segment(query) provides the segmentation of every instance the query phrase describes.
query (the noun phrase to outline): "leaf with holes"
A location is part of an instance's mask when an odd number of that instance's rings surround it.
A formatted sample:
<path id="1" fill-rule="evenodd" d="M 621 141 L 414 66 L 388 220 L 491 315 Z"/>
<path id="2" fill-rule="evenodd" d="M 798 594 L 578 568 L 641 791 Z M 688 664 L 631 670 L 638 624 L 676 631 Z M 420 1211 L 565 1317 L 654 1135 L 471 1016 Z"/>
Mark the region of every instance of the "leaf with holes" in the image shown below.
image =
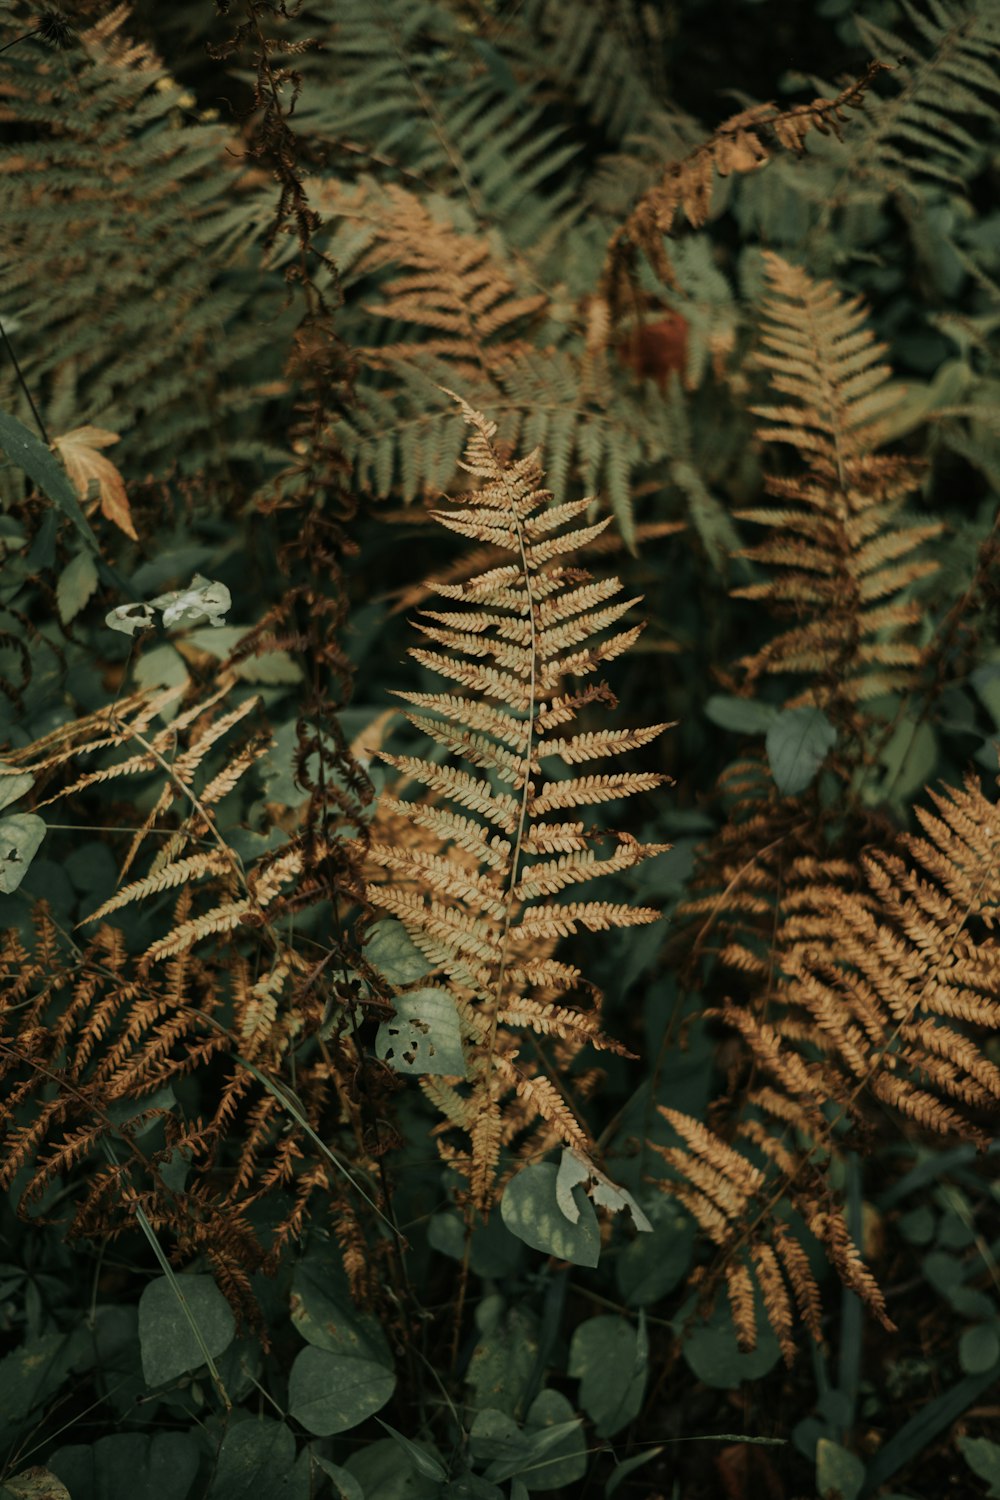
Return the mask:
<path id="1" fill-rule="evenodd" d="M 18 888 L 45 835 L 46 825 L 43 819 L 34 814 L 16 814 L 0 819 L 0 894 L 10 894 Z"/>
<path id="2" fill-rule="evenodd" d="M 466 1069 L 458 1016 L 453 998 L 443 989 L 427 987 L 403 994 L 395 999 L 396 1018 L 380 1024 L 375 1043 L 376 1056 L 389 1063 L 395 1071 L 410 1075 L 426 1074 L 465 1077 Z"/>

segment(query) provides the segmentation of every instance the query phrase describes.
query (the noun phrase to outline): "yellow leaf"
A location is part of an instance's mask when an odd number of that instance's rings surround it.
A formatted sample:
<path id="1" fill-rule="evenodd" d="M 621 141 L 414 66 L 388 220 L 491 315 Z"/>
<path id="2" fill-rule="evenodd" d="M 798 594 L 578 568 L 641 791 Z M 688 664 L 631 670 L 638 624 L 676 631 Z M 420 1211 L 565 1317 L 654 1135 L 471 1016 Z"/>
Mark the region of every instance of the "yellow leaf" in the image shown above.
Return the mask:
<path id="1" fill-rule="evenodd" d="M 138 539 L 133 522 L 123 479 L 116 467 L 99 450 L 119 441 L 119 434 L 86 424 L 54 439 L 52 446 L 58 452 L 82 502 L 86 500 L 91 478 L 97 481 L 101 513 L 134 540 Z"/>

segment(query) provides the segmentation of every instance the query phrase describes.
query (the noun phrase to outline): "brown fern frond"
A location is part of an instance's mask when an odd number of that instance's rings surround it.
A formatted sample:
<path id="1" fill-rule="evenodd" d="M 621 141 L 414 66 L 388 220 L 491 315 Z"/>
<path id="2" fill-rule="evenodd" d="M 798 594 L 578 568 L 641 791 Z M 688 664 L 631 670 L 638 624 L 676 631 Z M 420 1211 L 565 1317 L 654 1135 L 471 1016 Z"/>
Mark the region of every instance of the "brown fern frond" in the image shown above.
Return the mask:
<path id="1" fill-rule="evenodd" d="M 367 182 L 350 188 L 328 179 L 318 189 L 318 202 L 331 216 L 363 233 L 368 243 L 351 271 L 357 278 L 393 268 L 397 274 L 379 284 L 380 302 L 368 304 L 367 311 L 398 327 L 399 323 L 413 330 L 410 338 L 359 350 L 361 359 L 373 369 L 403 363 L 447 362 L 463 380 L 474 380 L 485 367 L 494 367 L 520 347 L 519 331 L 547 305 L 546 295 L 520 288 L 484 237 L 458 231 L 448 220 L 433 215 L 421 199 L 394 183 L 377 188 Z"/>
<path id="2" fill-rule="evenodd" d="M 817 282 L 773 253 L 764 252 L 771 297 L 764 303 L 765 329 L 757 363 L 770 371 L 772 391 L 782 404 L 751 408 L 763 421 L 758 437 L 791 445 L 808 468 L 799 478 L 766 478 L 766 490 L 779 504 L 736 511 L 737 517 L 771 529 L 773 538 L 738 554 L 775 571 L 773 578 L 732 591 L 735 597 L 767 600 L 775 614 L 797 622 L 740 662 L 748 693 L 762 675 L 806 675 L 810 684 L 788 700 L 789 706 L 817 705 L 840 725 L 859 734 L 854 705 L 884 693 L 912 687 L 923 655 L 911 636 L 922 615 L 918 603 L 907 596 L 914 583 L 936 569 L 936 561 L 919 555 L 919 548 L 942 532 L 940 524 L 902 525 L 898 514 L 920 477 L 917 464 L 875 451 L 883 439 L 882 416 L 899 399 L 882 358 L 885 350 L 866 325 L 861 298 L 845 298 L 828 282 Z"/>
<path id="3" fill-rule="evenodd" d="M 890 65 L 872 60 L 862 76 L 832 99 L 818 98 L 807 104 L 780 111 L 773 103 L 755 105 L 723 122 L 712 135 L 681 160 L 671 163 L 658 183 L 644 193 L 608 243 L 599 291 L 590 312 L 591 347 L 605 347 L 629 299 L 639 307 L 637 268 L 640 254 L 668 287 L 676 284 L 666 246 L 681 212 L 692 229 L 699 229 L 708 218 L 715 179 L 762 169 L 777 146 L 803 156 L 810 131 L 840 136 L 846 109 L 860 109 L 875 78 Z"/>
<path id="4" fill-rule="evenodd" d="M 552 1038 L 570 1060 L 585 1043 L 621 1048 L 601 1036 L 595 1010 L 575 1010 L 564 998 L 581 987 L 580 972 L 547 956 L 555 940 L 580 930 L 599 931 L 656 920 L 660 912 L 612 901 L 554 902 L 551 897 L 583 880 L 624 870 L 664 847 L 644 848 L 626 835 L 616 835 L 617 849 L 602 859 L 583 823 L 549 822 L 546 815 L 652 791 L 668 779 L 658 772 L 619 772 L 558 780 L 546 776 L 542 762 L 555 761 L 565 767 L 642 748 L 668 726 L 632 731 L 585 730 L 564 738 L 543 738 L 548 729 L 574 720 L 581 708 L 605 694 L 567 692 L 567 679 L 593 673 L 632 643 L 639 631 L 613 628 L 634 600 L 620 601 L 618 580 L 595 581 L 561 560 L 594 540 L 607 524 L 580 525 L 587 501 L 551 507 L 536 454 L 505 461 L 494 444 L 495 426 L 462 401 L 462 416 L 472 430 L 464 467 L 481 483 L 459 509 L 437 512 L 440 522 L 482 547 L 485 569 L 427 589 L 461 608 L 425 609 L 418 629 L 438 649 L 412 648 L 414 659 L 466 691 L 401 695 L 422 712 L 410 720 L 453 755 L 489 771 L 490 778 L 409 755 L 381 756 L 406 778 L 462 810 L 388 798 L 390 813 L 448 842 L 446 853 L 373 843 L 370 858 L 396 878 L 370 885 L 369 898 L 401 919 L 420 951 L 446 974 L 464 1037 L 466 1079 L 424 1078 L 425 1091 L 444 1114 L 444 1131 L 461 1130 L 470 1141 L 470 1155 L 462 1160 L 471 1202 L 483 1210 L 494 1200 L 500 1154 L 527 1130 L 541 1129 L 537 1140 L 570 1145 L 587 1154 L 594 1148 L 550 1072 L 521 1053 L 517 1031 Z M 441 1149 L 457 1165 L 456 1147 L 445 1139 Z"/>

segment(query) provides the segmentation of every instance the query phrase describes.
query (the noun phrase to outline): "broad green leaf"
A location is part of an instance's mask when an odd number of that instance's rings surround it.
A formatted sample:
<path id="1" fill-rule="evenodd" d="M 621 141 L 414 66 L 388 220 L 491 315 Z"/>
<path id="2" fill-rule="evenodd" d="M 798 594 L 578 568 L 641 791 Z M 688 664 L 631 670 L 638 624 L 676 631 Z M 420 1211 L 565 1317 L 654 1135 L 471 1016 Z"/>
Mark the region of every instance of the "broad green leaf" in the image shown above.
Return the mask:
<path id="1" fill-rule="evenodd" d="M 1000 1337 L 995 1326 L 981 1324 L 965 1330 L 962 1335 L 959 1346 L 959 1357 L 961 1368 L 965 1374 L 978 1374 L 990 1369 L 1000 1360 Z"/>
<path id="2" fill-rule="evenodd" d="M 302 680 L 302 669 L 286 650 L 271 650 L 260 656 L 251 656 L 237 663 L 232 669 L 236 676 L 251 683 L 272 684 L 293 684 Z M 213 628 L 196 630 L 187 635 L 187 643 L 220 659 L 226 658 L 249 632 L 250 626 L 220 625 Z"/>
<path id="3" fill-rule="evenodd" d="M 351 1303 L 346 1278 L 334 1281 L 323 1261 L 300 1261 L 293 1274 L 290 1301 L 291 1320 L 300 1335 L 311 1344 L 330 1353 L 371 1360 L 388 1368 L 392 1366 L 392 1358 L 385 1334 L 375 1318 L 362 1312 Z"/>
<path id="4" fill-rule="evenodd" d="M 376 922 L 365 934 L 364 958 L 385 977 L 392 987 L 401 987 L 423 978 L 428 972 L 429 962 L 413 944 L 402 922 L 390 917 Z"/>
<path id="5" fill-rule="evenodd" d="M 753 735 L 765 734 L 779 716 L 780 710 L 771 705 L 730 695 L 719 694 L 710 696 L 704 706 L 704 712 L 707 718 L 720 727 L 729 731 Z"/>
<path id="6" fill-rule="evenodd" d="M 164 643 L 145 652 L 135 666 L 135 678 L 138 685 L 145 689 L 160 687 L 178 686 L 187 682 L 189 678 L 188 669 L 184 659 L 174 646 Z"/>
<path id="7" fill-rule="evenodd" d="M 350 1430 L 382 1408 L 391 1397 L 395 1387 L 395 1373 L 369 1358 L 335 1354 L 310 1346 L 300 1351 L 293 1364 L 289 1378 L 289 1412 L 308 1431 L 318 1436 L 326 1436 Z"/>
<path id="8" fill-rule="evenodd" d="M 68 1378 L 71 1369 L 78 1363 L 79 1345 L 73 1336 L 56 1333 L 49 1333 L 27 1341 L 0 1360 L 0 1440 L 7 1442 L 12 1438 L 19 1422 L 56 1392 Z"/>
<path id="9" fill-rule="evenodd" d="M 516 1420 L 507 1412 L 491 1407 L 484 1407 L 476 1412 L 469 1434 L 469 1451 L 473 1462 L 482 1465 L 488 1465 L 513 1458 L 521 1459 L 527 1453 L 527 1442 Z"/>
<path id="10" fill-rule="evenodd" d="M 577 1223 L 571 1223 L 559 1206 L 556 1195 L 558 1170 L 554 1164 L 544 1163 L 523 1168 L 508 1182 L 501 1199 L 501 1213 L 508 1230 L 531 1247 L 575 1264 L 596 1267 L 600 1253 L 600 1233 L 595 1211 L 581 1188 L 575 1187 L 572 1194 L 580 1215 Z"/>
<path id="11" fill-rule="evenodd" d="M 580 1381 L 580 1404 L 594 1423 L 598 1437 L 610 1437 L 633 1421 L 641 1409 L 648 1371 L 648 1344 L 641 1316 L 638 1329 L 622 1317 L 599 1316 L 588 1319 L 576 1327 L 570 1349 L 568 1373 Z"/>
<path id="12" fill-rule="evenodd" d="M 266 1497 L 277 1496 L 284 1500 L 309 1499 L 308 1471 L 296 1465 L 296 1444 L 294 1435 L 286 1424 L 268 1417 L 256 1417 L 230 1425 L 223 1438 L 206 1500 L 245 1500 L 249 1496 Z"/>
<path id="13" fill-rule="evenodd" d="M 518 1476 L 529 1491 L 540 1492 L 578 1485 L 584 1477 L 587 1465 L 587 1448 L 581 1422 L 566 1397 L 555 1390 L 542 1390 L 535 1399 L 528 1411 L 525 1422 L 525 1436 L 529 1439 L 530 1455 L 528 1462 Z"/>
<path id="14" fill-rule="evenodd" d="M 399 995 L 394 1002 L 395 1019 L 380 1024 L 375 1041 L 375 1054 L 398 1072 L 411 1075 L 426 1074 L 466 1077 L 466 1067 L 458 1015 L 454 1000 L 448 991 L 435 987 L 426 987 Z"/>
<path id="15" fill-rule="evenodd" d="M 965 1436 L 960 1436 L 957 1441 L 958 1448 L 966 1462 L 978 1477 L 987 1483 L 989 1500 L 996 1500 L 1000 1495 L 1000 1445 L 988 1439 Z"/>
<path id="16" fill-rule="evenodd" d="M 34 1466 L 7 1479 L 0 1489 L 0 1500 L 72 1500 L 70 1493 L 65 1486 L 50 1469 L 40 1466 Z"/>
<path id="17" fill-rule="evenodd" d="M 619 1290 L 629 1306 L 647 1306 L 659 1300 L 676 1287 L 688 1270 L 694 1248 L 694 1228 L 691 1219 L 681 1211 L 654 1225 L 652 1234 L 637 1237 L 617 1256 L 616 1277 Z"/>
<path id="18" fill-rule="evenodd" d="M 0 809 L 4 808 L 25 794 L 34 785 L 34 778 L 31 774 L 0 764 Z"/>
<path id="19" fill-rule="evenodd" d="M 57 606 L 62 624 L 68 624 L 85 606 L 98 586 L 98 575 L 92 552 L 82 551 L 74 556 L 61 572 L 56 587 Z"/>
<path id="20" fill-rule="evenodd" d="M 91 1446 L 71 1445 L 58 1449 L 49 1460 L 49 1465 L 67 1487 L 73 1500 L 189 1500 L 199 1465 L 200 1449 L 193 1433 L 163 1431 L 152 1433 L 120 1433 L 100 1438 Z"/>
<path id="21" fill-rule="evenodd" d="M 21 422 L 7 413 L 0 412 L 0 447 L 9 459 L 26 473 L 33 482 L 67 517 L 96 550 L 98 546 L 97 538 L 85 516 L 73 487 L 63 468 L 49 449 Z"/>
<path id="22" fill-rule="evenodd" d="M 857 1500 L 865 1479 L 865 1466 L 857 1456 L 829 1438 L 821 1437 L 817 1443 L 816 1458 L 816 1481 L 818 1494 L 826 1500 Z"/>
<path id="23" fill-rule="evenodd" d="M 907 802 L 931 780 L 937 763 L 938 749 L 936 736 L 929 724 L 905 716 L 897 726 L 892 736 L 879 758 L 885 769 L 883 794 L 898 801 Z"/>
<path id="24" fill-rule="evenodd" d="M 159 1386 L 203 1365 L 206 1357 L 174 1288 L 178 1289 L 210 1355 L 214 1358 L 227 1348 L 235 1334 L 235 1322 L 228 1304 L 210 1275 L 178 1275 L 173 1282 L 165 1276 L 154 1279 L 145 1288 L 139 1302 L 139 1334 L 144 1377 L 150 1386 Z"/>
<path id="25" fill-rule="evenodd" d="M 472 1355 L 466 1377 L 476 1394 L 471 1404 L 474 1409 L 494 1408 L 511 1415 L 518 1411 L 534 1376 L 538 1349 L 537 1321 L 529 1310 L 518 1305 L 507 1308 L 499 1295 L 483 1298 L 475 1315 L 480 1337 Z"/>
<path id="26" fill-rule="evenodd" d="M 34 814 L 26 813 L 10 815 L 0 819 L 0 894 L 11 894 L 17 889 L 24 877 L 45 835 L 46 825 L 43 819 Z"/>
<path id="27" fill-rule="evenodd" d="M 780 793 L 785 796 L 799 795 L 811 784 L 837 739 L 837 732 L 824 714 L 819 709 L 807 707 L 783 710 L 767 730 L 766 747 L 770 766 L 775 783 Z"/>
<path id="28" fill-rule="evenodd" d="M 674 1321 L 675 1328 L 683 1338 L 682 1351 L 685 1359 L 695 1375 L 706 1384 L 719 1389 L 734 1389 L 744 1381 L 756 1379 L 769 1371 L 780 1359 L 780 1349 L 766 1318 L 758 1295 L 756 1308 L 758 1337 L 755 1351 L 740 1351 L 727 1300 L 719 1299 L 712 1315 L 706 1323 L 685 1333 L 685 1323 L 694 1306 L 690 1300 L 683 1305 Z"/>
<path id="29" fill-rule="evenodd" d="M 475 1274 L 486 1278 L 497 1279 L 515 1271 L 523 1258 L 523 1244 L 509 1232 L 498 1213 L 493 1212 L 485 1224 L 478 1221 L 473 1225 L 470 1249 L 470 1267 Z M 433 1214 L 427 1224 L 428 1241 L 433 1248 L 457 1260 L 463 1260 L 465 1253 L 465 1227 L 462 1219 L 456 1212 Z"/>

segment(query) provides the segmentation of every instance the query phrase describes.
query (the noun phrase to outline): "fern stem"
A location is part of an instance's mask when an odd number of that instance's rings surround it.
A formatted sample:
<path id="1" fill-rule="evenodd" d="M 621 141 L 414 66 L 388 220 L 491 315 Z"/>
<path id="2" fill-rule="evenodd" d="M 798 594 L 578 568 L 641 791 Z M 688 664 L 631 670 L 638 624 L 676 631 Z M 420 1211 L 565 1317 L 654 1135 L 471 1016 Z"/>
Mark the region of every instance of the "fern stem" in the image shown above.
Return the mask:
<path id="1" fill-rule="evenodd" d="M 516 504 L 516 493 L 511 486 L 497 453 L 484 430 L 480 429 L 495 458 L 502 482 L 510 500 L 510 510 L 517 539 L 528 604 L 529 624 L 530 673 L 528 683 L 528 708 L 527 731 L 524 753 L 524 777 L 516 830 L 510 854 L 510 876 L 506 896 L 506 907 L 500 943 L 500 954 L 486 1048 L 486 1073 L 487 1105 L 491 1100 L 493 1062 L 498 1024 L 510 947 L 510 936 L 515 906 L 515 890 L 519 880 L 520 862 L 529 804 L 534 784 L 530 781 L 534 747 L 538 661 L 536 604 L 523 528 Z"/>

